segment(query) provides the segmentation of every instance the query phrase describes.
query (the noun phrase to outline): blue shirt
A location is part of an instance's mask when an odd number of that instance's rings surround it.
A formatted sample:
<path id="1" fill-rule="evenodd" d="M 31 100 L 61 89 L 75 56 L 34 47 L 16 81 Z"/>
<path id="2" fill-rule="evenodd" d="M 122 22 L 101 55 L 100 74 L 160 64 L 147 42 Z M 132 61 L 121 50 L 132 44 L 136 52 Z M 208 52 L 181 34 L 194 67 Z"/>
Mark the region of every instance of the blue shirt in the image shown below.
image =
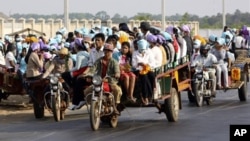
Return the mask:
<path id="1" fill-rule="evenodd" d="M 19 69 L 22 73 L 23 75 L 25 73 L 27 65 L 25 61 L 25 57 L 22 57 L 20 61 L 19 68 Z"/>

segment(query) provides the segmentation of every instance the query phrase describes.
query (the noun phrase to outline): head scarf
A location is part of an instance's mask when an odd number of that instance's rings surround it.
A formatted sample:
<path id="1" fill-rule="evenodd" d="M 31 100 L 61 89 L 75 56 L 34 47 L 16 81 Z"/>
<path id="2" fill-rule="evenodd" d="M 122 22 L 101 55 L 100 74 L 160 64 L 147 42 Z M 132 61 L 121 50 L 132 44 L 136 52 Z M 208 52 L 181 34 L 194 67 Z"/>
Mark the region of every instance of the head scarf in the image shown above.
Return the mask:
<path id="1" fill-rule="evenodd" d="M 137 40 L 138 51 L 141 53 L 145 51 L 147 49 L 148 43 L 146 40 L 142 39 L 138 41 Z"/>
<path id="2" fill-rule="evenodd" d="M 152 43 L 156 43 L 157 41 L 157 36 L 151 34 L 147 36 L 147 41 Z"/>
<path id="3" fill-rule="evenodd" d="M 34 51 L 40 49 L 40 44 L 35 42 L 33 43 L 32 43 L 31 47 L 32 51 Z"/>

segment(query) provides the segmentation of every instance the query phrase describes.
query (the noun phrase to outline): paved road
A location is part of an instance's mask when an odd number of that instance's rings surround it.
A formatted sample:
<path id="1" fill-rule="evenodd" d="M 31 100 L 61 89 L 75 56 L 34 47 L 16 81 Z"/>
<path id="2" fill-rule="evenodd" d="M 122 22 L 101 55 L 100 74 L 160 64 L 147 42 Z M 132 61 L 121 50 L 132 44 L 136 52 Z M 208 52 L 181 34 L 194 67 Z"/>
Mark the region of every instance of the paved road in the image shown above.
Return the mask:
<path id="1" fill-rule="evenodd" d="M 183 107 L 179 115 L 179 121 L 174 123 L 168 123 L 164 114 L 159 115 L 154 112 L 158 111 L 154 107 L 148 108 L 127 108 L 119 119 L 118 127 L 114 129 L 111 128 L 107 125 L 101 125 L 100 130 L 93 132 L 90 127 L 89 122 L 89 118 L 85 108 L 77 111 L 68 111 L 64 121 L 55 122 L 51 114 L 47 112 L 45 118 L 39 120 L 34 118 L 31 107 L 24 107 L 21 103 L 21 105 L 9 107 L 1 105 L 0 108 L 1 112 L 0 119 L 0 141 L 81 141 L 85 140 L 92 141 L 97 141 L 101 140 L 106 141 L 133 141 L 137 140 L 150 141 L 170 140 L 168 141 L 229 141 L 229 124 L 250 124 L 250 101 L 240 103 L 236 94 L 238 92 L 233 90 L 226 93 L 220 91 L 213 105 L 199 108 L 189 103 L 185 94 L 182 95 Z"/>

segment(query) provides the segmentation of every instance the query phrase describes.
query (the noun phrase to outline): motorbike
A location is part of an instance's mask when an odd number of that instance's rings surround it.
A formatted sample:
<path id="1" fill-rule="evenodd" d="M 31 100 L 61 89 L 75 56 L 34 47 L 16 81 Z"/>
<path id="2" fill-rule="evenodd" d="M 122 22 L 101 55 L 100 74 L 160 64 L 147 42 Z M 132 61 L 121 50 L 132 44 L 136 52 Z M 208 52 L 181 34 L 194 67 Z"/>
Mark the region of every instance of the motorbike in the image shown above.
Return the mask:
<path id="1" fill-rule="evenodd" d="M 88 76 L 92 78 L 92 82 L 93 92 L 87 95 L 86 94 L 87 106 L 90 116 L 90 124 L 93 131 L 95 131 L 99 129 L 101 120 L 103 122 L 109 123 L 110 127 L 114 127 L 113 128 L 117 127 L 118 121 L 118 115 L 115 111 L 116 107 L 114 95 L 112 93 L 109 87 L 109 86 L 108 82 L 102 80 L 108 80 L 111 77 L 107 76 L 103 79 L 99 75 L 95 75 L 93 76 Z M 89 109 L 89 105 L 90 103 L 90 107 Z"/>
<path id="2" fill-rule="evenodd" d="M 207 105 L 209 105 L 211 104 L 213 100 L 212 91 L 212 84 L 215 83 L 212 79 L 209 79 L 209 72 L 213 70 L 209 69 L 213 67 L 205 67 L 201 64 L 195 67 L 195 71 L 193 77 L 191 85 L 192 87 L 192 91 L 194 96 L 194 100 L 197 106 L 200 107 L 202 106 L 204 101 L 206 101 Z M 206 70 L 203 69 L 206 68 Z"/>
<path id="3" fill-rule="evenodd" d="M 69 104 L 70 99 L 69 92 L 64 89 L 63 84 L 64 81 L 63 80 L 61 77 L 60 73 L 56 73 L 54 74 L 50 74 L 48 78 L 49 80 L 49 89 L 45 92 L 44 97 L 45 107 L 50 110 L 53 114 L 55 121 L 57 121 L 57 122 L 64 119 L 65 115 L 65 111 Z"/>

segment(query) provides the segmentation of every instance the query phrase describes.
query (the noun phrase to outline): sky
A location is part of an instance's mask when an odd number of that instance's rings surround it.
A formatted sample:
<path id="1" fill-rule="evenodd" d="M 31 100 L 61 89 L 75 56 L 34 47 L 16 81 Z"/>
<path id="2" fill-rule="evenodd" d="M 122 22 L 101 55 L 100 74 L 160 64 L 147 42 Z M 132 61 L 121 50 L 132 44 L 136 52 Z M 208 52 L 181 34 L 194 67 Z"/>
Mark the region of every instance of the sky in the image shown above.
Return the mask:
<path id="1" fill-rule="evenodd" d="M 142 13 L 161 14 L 161 0 L 69 0 L 69 13 L 75 12 L 95 14 L 100 11 L 106 11 L 111 17 L 118 12 L 121 16 L 125 16 L 132 17 L 138 13 Z M 15 13 L 24 14 L 63 14 L 64 8 L 64 0 L 0 0 L 0 12 L 2 12 L 8 16 Z M 177 14 L 183 14 L 186 12 L 200 16 L 208 16 L 215 15 L 218 13 L 222 13 L 222 0 L 165 0 L 165 15 L 169 16 Z M 225 0 L 225 12 L 233 14 L 237 8 L 242 12 L 250 12 L 250 0 Z"/>

